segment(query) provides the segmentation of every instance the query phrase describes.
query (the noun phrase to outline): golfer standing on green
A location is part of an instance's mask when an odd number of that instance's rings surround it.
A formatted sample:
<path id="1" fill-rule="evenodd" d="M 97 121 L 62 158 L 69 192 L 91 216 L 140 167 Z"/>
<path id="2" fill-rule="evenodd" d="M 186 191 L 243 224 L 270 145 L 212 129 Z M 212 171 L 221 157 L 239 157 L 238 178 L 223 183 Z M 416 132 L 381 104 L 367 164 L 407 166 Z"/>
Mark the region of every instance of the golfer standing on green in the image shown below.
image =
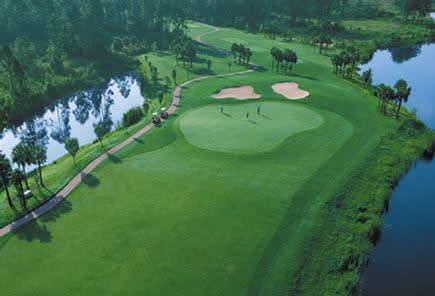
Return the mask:
<path id="1" fill-rule="evenodd" d="M 225 112 L 224 111 L 223 103 L 220 108 L 221 113 Z"/>
<path id="2" fill-rule="evenodd" d="M 250 116 L 249 110 L 246 114 L 246 117 L 249 121 L 249 114 Z"/>
<path id="3" fill-rule="evenodd" d="M 261 106 L 259 105 L 257 105 L 257 114 L 260 115 L 261 113 Z"/>

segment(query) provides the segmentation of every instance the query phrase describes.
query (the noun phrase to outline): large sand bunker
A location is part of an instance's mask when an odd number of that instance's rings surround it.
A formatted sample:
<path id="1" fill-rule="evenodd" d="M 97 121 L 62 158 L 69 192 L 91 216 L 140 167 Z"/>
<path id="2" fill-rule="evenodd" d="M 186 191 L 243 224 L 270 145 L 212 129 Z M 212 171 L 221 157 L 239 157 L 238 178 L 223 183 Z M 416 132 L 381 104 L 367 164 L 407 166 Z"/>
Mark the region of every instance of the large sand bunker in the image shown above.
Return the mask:
<path id="1" fill-rule="evenodd" d="M 273 85 L 272 88 L 274 92 L 279 94 L 285 97 L 290 100 L 295 100 L 302 99 L 310 95 L 310 93 L 304 90 L 300 89 L 298 84 L 289 82 L 286 82 L 282 83 L 278 83 Z"/>
<path id="2" fill-rule="evenodd" d="M 238 87 L 235 87 L 222 89 L 217 93 L 211 96 L 216 99 L 220 99 L 233 98 L 239 100 L 257 99 L 261 98 L 261 95 L 256 93 L 252 86 L 242 86 Z"/>

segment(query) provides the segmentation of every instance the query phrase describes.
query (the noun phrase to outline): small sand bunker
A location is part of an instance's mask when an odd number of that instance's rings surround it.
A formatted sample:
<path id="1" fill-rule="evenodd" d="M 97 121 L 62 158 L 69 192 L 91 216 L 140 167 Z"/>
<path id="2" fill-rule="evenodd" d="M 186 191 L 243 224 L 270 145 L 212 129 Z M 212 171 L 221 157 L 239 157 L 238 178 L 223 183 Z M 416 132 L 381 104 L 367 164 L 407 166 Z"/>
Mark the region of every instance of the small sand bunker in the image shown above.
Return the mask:
<path id="1" fill-rule="evenodd" d="M 252 86 L 242 86 L 238 87 L 235 87 L 222 89 L 217 93 L 211 96 L 216 99 L 220 99 L 233 98 L 239 100 L 257 99 L 261 98 L 261 95 L 256 93 Z"/>
<path id="2" fill-rule="evenodd" d="M 278 83 L 273 85 L 272 88 L 274 92 L 279 94 L 285 97 L 290 100 L 295 100 L 302 99 L 310 95 L 310 93 L 306 91 L 299 88 L 298 84 L 289 82 L 286 82 L 282 83 Z"/>

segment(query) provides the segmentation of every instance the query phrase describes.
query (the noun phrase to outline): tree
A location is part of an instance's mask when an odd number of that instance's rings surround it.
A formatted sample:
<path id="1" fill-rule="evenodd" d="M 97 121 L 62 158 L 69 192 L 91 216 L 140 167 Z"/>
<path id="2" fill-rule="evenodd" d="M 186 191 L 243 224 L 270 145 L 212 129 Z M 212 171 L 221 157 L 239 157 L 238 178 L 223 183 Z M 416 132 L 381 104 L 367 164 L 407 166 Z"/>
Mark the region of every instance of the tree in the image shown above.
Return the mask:
<path id="1" fill-rule="evenodd" d="M 276 60 L 277 52 L 280 50 L 276 47 L 274 47 L 271 49 L 271 53 L 270 51 L 272 58 L 272 72 L 274 69 L 274 64 Z"/>
<path id="2" fill-rule="evenodd" d="M 408 16 L 413 14 L 417 14 L 421 16 L 425 16 L 426 15 L 432 11 L 432 0 L 397 0 L 397 1 L 401 8 L 404 13 Z"/>
<path id="3" fill-rule="evenodd" d="M 11 180 L 15 187 L 19 198 L 24 209 L 25 208 L 27 207 L 26 200 L 24 194 L 24 190 L 22 182 L 24 181 L 25 177 L 23 172 L 19 169 L 15 169 L 12 173 L 11 178 Z"/>
<path id="4" fill-rule="evenodd" d="M 8 187 L 9 185 L 11 170 L 11 165 L 9 159 L 7 159 L 6 155 L 0 152 L 0 176 L 1 182 L 4 188 L 8 202 L 9 205 L 12 209 L 13 205 Z"/>
<path id="5" fill-rule="evenodd" d="M 395 93 L 393 89 L 389 86 L 386 85 L 382 83 L 383 84 L 378 85 L 375 90 L 375 93 L 379 99 L 379 110 L 385 114 L 387 113 L 387 103 L 395 98 Z"/>
<path id="6" fill-rule="evenodd" d="M 39 180 L 40 185 L 44 185 L 43 183 L 42 170 L 42 166 L 47 160 L 47 151 L 46 147 L 41 144 L 36 144 L 31 147 L 32 151 L 33 159 L 33 163 L 37 165 L 38 168 Z"/>
<path id="7" fill-rule="evenodd" d="M 406 81 L 402 79 L 401 79 L 396 82 L 396 83 L 394 87 L 395 89 L 395 98 L 397 103 L 395 104 L 397 105 L 396 110 L 396 117 L 399 117 L 401 108 L 403 102 L 407 102 L 411 93 L 411 87 L 408 87 L 408 85 Z"/>
<path id="8" fill-rule="evenodd" d="M 250 48 L 246 48 L 245 50 L 246 64 L 247 65 L 251 64 L 250 63 L 251 58 L 253 54 L 251 49 Z"/>
<path id="9" fill-rule="evenodd" d="M 298 59 L 298 58 L 296 54 L 293 50 L 290 49 L 286 49 L 283 53 L 283 57 L 284 61 L 286 61 L 290 66 L 290 71 L 293 71 L 293 65 L 297 63 Z"/>
<path id="10" fill-rule="evenodd" d="M 94 126 L 94 131 L 97 138 L 101 145 L 103 144 L 102 141 L 105 135 L 109 132 L 105 125 L 104 124 L 100 122 Z"/>
<path id="11" fill-rule="evenodd" d="M 175 86 L 177 83 L 177 73 L 175 69 L 173 69 L 172 72 L 172 78 L 174 82 Z"/>
<path id="12" fill-rule="evenodd" d="M 32 162 L 32 154 L 31 150 L 29 146 L 24 144 L 25 143 L 21 143 L 19 144 L 13 148 L 12 155 L 12 161 L 19 166 L 24 174 L 24 179 L 26 186 L 27 189 L 29 189 L 29 186 L 26 173 L 26 165 L 33 163 Z"/>
<path id="13" fill-rule="evenodd" d="M 364 84 L 365 87 L 367 88 L 371 87 L 373 80 L 372 69 L 368 69 L 362 73 L 362 77 Z"/>
<path id="14" fill-rule="evenodd" d="M 231 45 L 231 49 L 230 50 L 233 55 L 234 62 L 236 62 L 237 57 L 237 53 L 238 54 L 240 49 L 238 44 L 236 43 L 234 43 Z"/>
<path id="15" fill-rule="evenodd" d="M 66 140 L 65 144 L 65 148 L 68 152 L 73 158 L 73 159 L 75 163 L 75 158 L 77 153 L 78 153 L 80 146 L 79 147 L 79 142 L 77 138 L 70 138 Z"/>

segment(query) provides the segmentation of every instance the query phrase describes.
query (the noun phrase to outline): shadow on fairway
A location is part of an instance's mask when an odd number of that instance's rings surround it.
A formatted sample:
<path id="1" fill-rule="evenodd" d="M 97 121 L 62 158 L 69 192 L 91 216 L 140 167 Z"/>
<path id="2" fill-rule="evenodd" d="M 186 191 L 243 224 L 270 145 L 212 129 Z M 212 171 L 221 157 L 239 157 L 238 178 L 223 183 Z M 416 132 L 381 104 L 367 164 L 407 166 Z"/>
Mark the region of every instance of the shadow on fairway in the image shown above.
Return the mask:
<path id="1" fill-rule="evenodd" d="M 41 217 L 41 221 L 48 222 L 55 221 L 60 218 L 64 215 L 70 213 L 72 210 L 72 206 L 71 202 L 65 199 L 63 199 L 63 200 L 46 214 Z"/>
<path id="2" fill-rule="evenodd" d="M 320 81 L 320 79 L 310 76 L 303 75 L 301 74 L 292 73 L 288 76 L 292 77 L 296 77 L 305 79 L 315 81 Z"/>
<path id="3" fill-rule="evenodd" d="M 122 163 L 122 159 L 121 159 L 118 157 L 112 154 L 108 153 L 107 152 L 108 158 L 111 162 L 115 164 L 119 164 Z"/>
<path id="4" fill-rule="evenodd" d="M 134 141 L 139 144 L 143 145 L 145 142 L 142 140 L 138 138 L 134 138 Z"/>
<path id="5" fill-rule="evenodd" d="M 258 123 L 250 119 L 248 120 L 251 124 L 258 125 Z"/>
<path id="6" fill-rule="evenodd" d="M 268 116 L 263 114 L 260 114 L 260 116 L 268 120 L 270 120 L 272 119 Z"/>
<path id="7" fill-rule="evenodd" d="M 224 116 L 232 118 L 232 115 L 228 113 L 224 112 L 221 113 L 224 115 Z"/>
<path id="8" fill-rule="evenodd" d="M 90 174 L 81 173 L 81 181 L 88 186 L 92 188 L 94 188 L 100 185 L 100 180 L 96 177 L 93 175 L 89 173 Z"/>
<path id="9" fill-rule="evenodd" d="M 42 243 L 48 243 L 52 240 L 52 236 L 46 225 L 42 225 L 38 224 L 36 220 L 32 220 L 19 229 L 15 231 L 14 232 L 18 239 L 29 242 L 38 241 Z"/>

